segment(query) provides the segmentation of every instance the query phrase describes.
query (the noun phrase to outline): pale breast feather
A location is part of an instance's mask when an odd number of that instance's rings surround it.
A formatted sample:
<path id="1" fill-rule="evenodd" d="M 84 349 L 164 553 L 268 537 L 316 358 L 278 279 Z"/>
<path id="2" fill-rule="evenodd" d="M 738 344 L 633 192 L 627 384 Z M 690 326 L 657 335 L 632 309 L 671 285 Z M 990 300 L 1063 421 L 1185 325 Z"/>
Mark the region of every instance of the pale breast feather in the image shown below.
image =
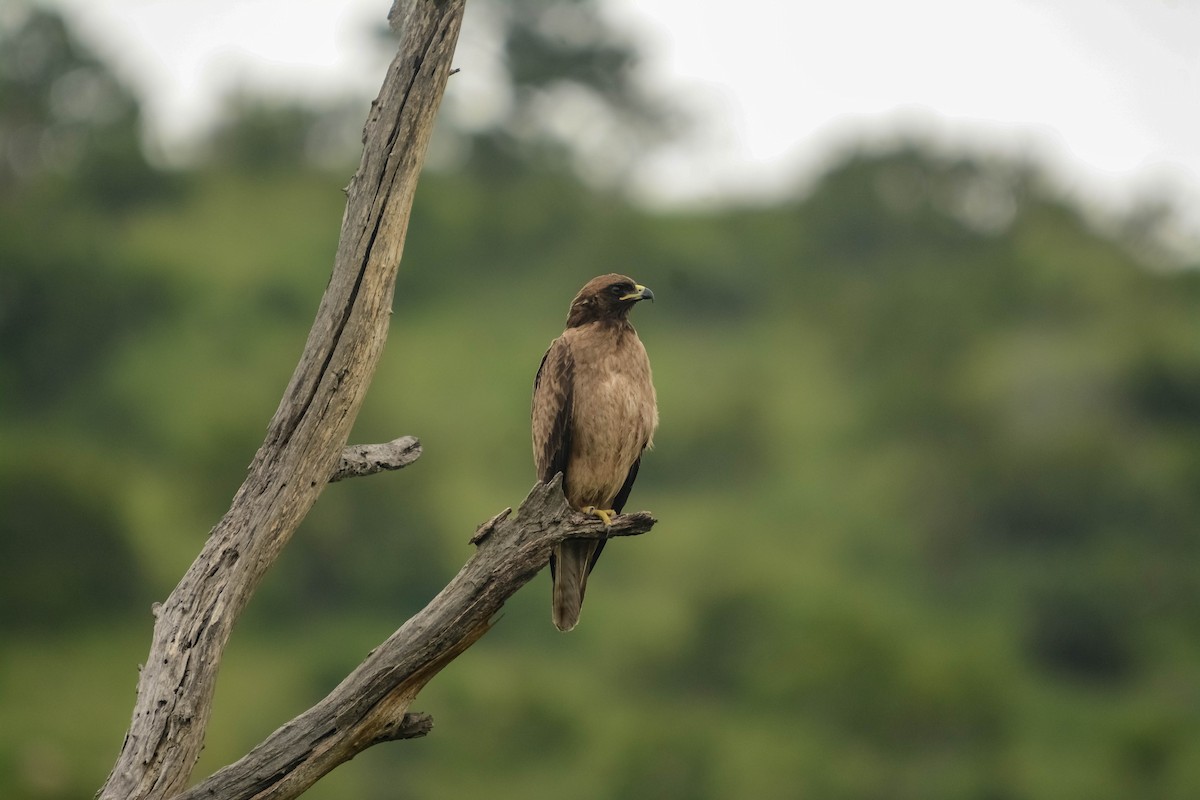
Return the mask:
<path id="1" fill-rule="evenodd" d="M 657 416 L 648 360 L 644 348 L 630 328 L 627 334 L 618 336 L 617 347 L 612 342 L 577 334 L 571 346 L 575 357 L 575 382 L 572 412 L 572 443 L 569 467 L 571 501 L 576 504 L 608 506 L 626 481 L 630 470 L 652 437 L 657 421 Z"/>

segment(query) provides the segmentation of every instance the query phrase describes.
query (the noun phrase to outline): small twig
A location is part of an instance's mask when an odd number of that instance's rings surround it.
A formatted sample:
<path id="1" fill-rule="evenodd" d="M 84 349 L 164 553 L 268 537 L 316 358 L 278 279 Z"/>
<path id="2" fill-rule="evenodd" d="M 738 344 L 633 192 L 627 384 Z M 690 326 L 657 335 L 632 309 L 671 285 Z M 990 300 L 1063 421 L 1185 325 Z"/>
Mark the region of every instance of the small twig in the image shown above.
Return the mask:
<path id="1" fill-rule="evenodd" d="M 470 544 L 477 545 L 483 541 L 495 530 L 496 526 L 505 520 L 512 512 L 512 508 L 508 507 L 487 521 L 478 526 L 474 534 L 469 541 Z"/>
<path id="2" fill-rule="evenodd" d="M 404 436 L 387 443 L 346 446 L 342 452 L 340 460 L 329 480 L 330 483 L 353 477 L 369 475 L 384 471 L 396 470 L 410 465 L 420 457 L 422 450 L 419 440 L 412 436 Z"/>
<path id="3" fill-rule="evenodd" d="M 375 743 L 425 737 L 433 730 L 433 718 L 426 712 L 408 712 L 403 715 L 398 724 L 383 727 L 375 739 Z"/>

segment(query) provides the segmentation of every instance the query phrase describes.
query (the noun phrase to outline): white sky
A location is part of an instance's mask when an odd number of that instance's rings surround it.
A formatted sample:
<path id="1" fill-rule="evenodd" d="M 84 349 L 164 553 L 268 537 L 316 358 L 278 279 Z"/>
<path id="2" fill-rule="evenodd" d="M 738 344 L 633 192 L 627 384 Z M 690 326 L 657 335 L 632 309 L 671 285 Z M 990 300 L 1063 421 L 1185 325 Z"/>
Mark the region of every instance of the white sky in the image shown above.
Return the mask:
<path id="1" fill-rule="evenodd" d="M 835 3 L 759 0 L 723 3 L 688 0 L 606 0 L 612 20 L 634 31 L 646 50 L 648 80 L 700 112 L 708 134 L 658 162 L 641 180 L 660 199 L 717 200 L 723 197 L 783 190 L 806 178 L 847 141 L 886 138 L 898 130 L 920 132 L 948 146 L 979 145 L 1014 153 L 1033 153 L 1081 196 L 1114 205 L 1151 191 L 1169 192 L 1200 231 L 1200 0 L 845 0 Z M 211 118 L 217 100 L 232 84 L 245 83 L 298 95 L 334 95 L 348 90 L 372 98 L 382 78 L 382 65 L 363 31 L 386 16 L 389 0 L 209 0 L 201 5 L 168 0 L 44 0 L 69 10 L 81 33 L 141 91 L 154 137 L 171 147 Z M 456 60 L 465 72 L 450 83 L 448 101 L 484 102 L 469 74 L 485 70 L 489 58 L 469 36 L 473 8 L 468 0 L 467 25 Z"/>

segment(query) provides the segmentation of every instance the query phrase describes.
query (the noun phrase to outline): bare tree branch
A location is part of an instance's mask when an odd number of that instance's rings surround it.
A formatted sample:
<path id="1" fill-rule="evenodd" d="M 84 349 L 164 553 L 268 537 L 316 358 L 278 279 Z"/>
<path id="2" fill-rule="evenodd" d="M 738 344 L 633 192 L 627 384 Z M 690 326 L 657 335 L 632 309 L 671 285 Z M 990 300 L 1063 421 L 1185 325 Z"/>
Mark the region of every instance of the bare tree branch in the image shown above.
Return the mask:
<path id="1" fill-rule="evenodd" d="M 328 482 L 336 482 L 346 478 L 370 475 L 383 471 L 397 470 L 412 464 L 420 457 L 422 450 L 419 440 L 412 436 L 405 436 L 383 444 L 355 445 L 344 448 L 339 462 Z"/>
<path id="2" fill-rule="evenodd" d="M 606 538 L 641 534 L 650 530 L 656 520 L 644 512 L 617 517 L 609 529 L 594 517 L 585 516 L 568 507 L 557 476 L 550 484 L 536 484 L 514 517 L 506 511 L 481 526 L 477 551 L 451 582 L 425 607 L 378 647 L 324 699 L 274 732 L 239 761 L 223 769 L 180 796 L 180 800 L 220 799 L 225 800 L 289 800 L 298 796 L 329 771 L 376 743 L 423 734 L 433 725 L 427 715 L 412 715 L 406 710 L 425 684 L 441 669 L 486 633 L 504 602 L 546 565 L 553 546 L 566 538 Z"/>
<path id="3" fill-rule="evenodd" d="M 334 473 L 386 339 L 395 280 L 417 180 L 449 71 L 465 0 L 399 0 L 389 16 L 401 31 L 401 42 L 364 129 L 364 151 L 360 166 L 347 189 L 347 202 L 334 268 L 302 355 L 245 480 L 196 559 L 158 612 L 149 655 L 141 672 L 132 719 L 119 756 L 99 796 L 105 800 L 165 798 L 177 794 L 187 784 L 203 744 L 218 668 L 233 625 L 264 575 Z"/>

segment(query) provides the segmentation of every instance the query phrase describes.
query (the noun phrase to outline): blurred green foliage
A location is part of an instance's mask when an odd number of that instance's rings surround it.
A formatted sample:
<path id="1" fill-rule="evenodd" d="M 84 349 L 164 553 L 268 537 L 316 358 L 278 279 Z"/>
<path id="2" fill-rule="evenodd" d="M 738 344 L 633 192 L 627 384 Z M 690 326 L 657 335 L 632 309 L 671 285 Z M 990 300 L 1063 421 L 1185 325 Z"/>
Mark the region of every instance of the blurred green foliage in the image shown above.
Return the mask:
<path id="1" fill-rule="evenodd" d="M 532 375 L 576 288 L 594 274 L 618 269 L 653 287 L 659 302 L 635 313 L 655 367 L 663 424 L 630 503 L 661 517 L 651 536 L 609 546 L 579 629 L 565 638 L 551 628 L 545 577 L 515 597 L 498 627 L 438 677 L 417 701 L 438 723 L 429 739 L 376 747 L 319 783 L 310 797 L 681 798 L 1193 798 L 1200 790 L 1200 587 L 1200 271 L 1148 269 L 1120 235 L 1095 229 L 1026 163 L 935 155 L 915 143 L 885 151 L 850 151 L 811 189 L 784 203 L 701 213 L 648 214 L 559 170 L 430 173 L 422 180 L 397 289 L 391 341 L 355 431 L 358 442 L 419 434 L 426 455 L 405 472 L 331 485 L 280 560 L 236 631 L 224 665 L 201 775 L 228 762 L 332 688 L 363 655 L 436 592 L 468 556 L 473 526 L 523 497 L 533 480 L 526 419 Z M 28 21 L 51 44 L 0 78 L 0 351 L 0 797 L 80 798 L 98 787 L 120 744 L 151 625 L 149 606 L 173 587 L 239 483 L 302 347 L 335 251 L 346 174 L 314 168 L 296 126 L 317 125 L 319 113 L 242 103 L 221 129 L 206 165 L 167 175 L 109 142 L 136 135 L 137 106 L 50 14 Z M 73 119 L 74 156 L 16 169 L 12 121 L 52 141 L 66 122 L 41 101 L 80 69 L 122 97 L 119 116 Z"/>

